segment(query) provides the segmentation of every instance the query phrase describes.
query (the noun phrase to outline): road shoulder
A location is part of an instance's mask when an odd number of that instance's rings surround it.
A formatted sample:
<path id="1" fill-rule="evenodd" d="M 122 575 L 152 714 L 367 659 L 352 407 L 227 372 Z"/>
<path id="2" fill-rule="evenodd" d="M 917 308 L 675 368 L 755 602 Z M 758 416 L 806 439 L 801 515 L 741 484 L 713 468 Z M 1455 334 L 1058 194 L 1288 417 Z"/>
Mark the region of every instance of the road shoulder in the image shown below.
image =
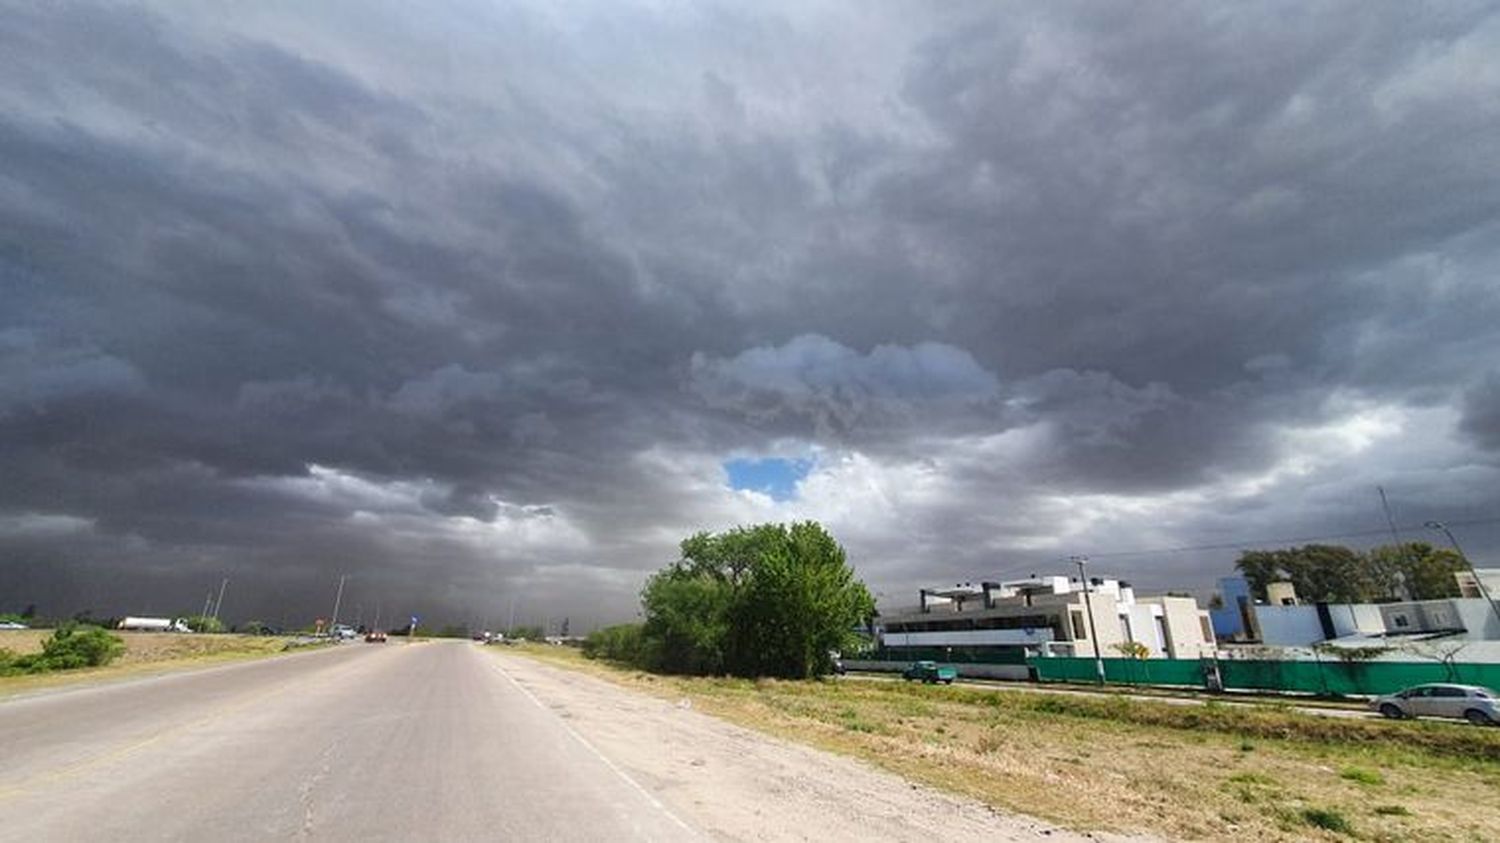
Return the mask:
<path id="1" fill-rule="evenodd" d="M 889 840 L 977 839 L 1019 841 L 1103 839 L 1069 832 L 1027 817 L 999 812 L 979 802 L 943 793 L 853 759 L 765 735 L 695 711 L 686 699 L 676 703 L 633 691 L 597 678 L 510 653 L 494 653 L 495 664 L 675 812 L 720 840 L 848 839 Z"/>

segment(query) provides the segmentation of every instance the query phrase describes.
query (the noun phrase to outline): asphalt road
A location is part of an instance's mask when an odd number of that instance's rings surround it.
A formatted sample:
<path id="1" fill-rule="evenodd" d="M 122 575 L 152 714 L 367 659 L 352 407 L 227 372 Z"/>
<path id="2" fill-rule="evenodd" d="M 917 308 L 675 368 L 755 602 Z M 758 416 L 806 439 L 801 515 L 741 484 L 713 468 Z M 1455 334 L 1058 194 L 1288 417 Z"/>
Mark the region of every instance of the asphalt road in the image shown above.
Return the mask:
<path id="1" fill-rule="evenodd" d="M 62 691 L 0 702 L 0 827 L 6 840 L 179 840 L 252 841 L 300 839 L 367 841 L 570 840 L 697 840 L 699 835 L 509 676 L 494 658 L 468 643 L 393 643 L 382 645 L 353 644 L 281 658 L 115 684 Z"/>

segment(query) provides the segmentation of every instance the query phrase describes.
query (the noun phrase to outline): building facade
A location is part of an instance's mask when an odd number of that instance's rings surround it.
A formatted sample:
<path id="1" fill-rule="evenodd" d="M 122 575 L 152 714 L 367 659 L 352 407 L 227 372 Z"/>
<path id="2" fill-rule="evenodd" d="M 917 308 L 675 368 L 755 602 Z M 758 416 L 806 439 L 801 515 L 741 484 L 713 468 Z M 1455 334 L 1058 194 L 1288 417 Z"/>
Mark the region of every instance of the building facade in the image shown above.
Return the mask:
<path id="1" fill-rule="evenodd" d="M 890 652 L 909 652 L 915 657 L 934 657 L 1001 664 L 1023 664 L 1027 655 L 1093 656 L 1097 641 L 1099 655 L 1115 659 L 1137 649 L 1148 658 L 1196 659 L 1213 655 L 1215 640 L 1209 617 L 1191 597 L 1164 596 L 1137 598 L 1131 585 L 1111 578 L 1090 578 L 1087 596 L 1079 579 L 1063 576 L 1032 577 L 1027 579 L 920 590 L 918 606 L 882 615 L 877 631 L 881 647 Z"/>

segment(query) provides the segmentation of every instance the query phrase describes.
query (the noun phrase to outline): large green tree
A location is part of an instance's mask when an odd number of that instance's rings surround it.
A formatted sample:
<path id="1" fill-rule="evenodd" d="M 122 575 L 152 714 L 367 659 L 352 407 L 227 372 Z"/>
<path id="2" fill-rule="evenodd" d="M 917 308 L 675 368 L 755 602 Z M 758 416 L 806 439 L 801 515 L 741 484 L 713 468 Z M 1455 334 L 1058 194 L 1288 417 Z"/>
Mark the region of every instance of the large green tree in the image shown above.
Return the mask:
<path id="1" fill-rule="evenodd" d="M 1291 581 L 1300 599 L 1335 602 L 1362 602 L 1381 589 L 1371 581 L 1369 567 L 1357 552 L 1343 546 L 1312 544 L 1288 549 L 1246 551 L 1235 564 L 1250 583 L 1254 595 L 1264 599 L 1268 583 L 1279 581 Z"/>
<path id="2" fill-rule="evenodd" d="M 1435 548 L 1422 542 L 1380 546 L 1363 553 L 1341 546 L 1315 544 L 1283 549 L 1245 551 L 1235 565 L 1247 579 L 1255 596 L 1264 600 L 1270 582 L 1287 581 L 1292 583 L 1300 599 L 1311 601 L 1344 602 L 1377 602 L 1401 599 L 1435 599 L 1457 596 L 1459 592 L 1454 573 L 1465 568 L 1463 558 L 1451 550 Z"/>
<path id="3" fill-rule="evenodd" d="M 699 533 L 681 542 L 681 559 L 652 577 L 642 593 L 645 616 L 642 653 L 649 655 L 660 669 L 676 672 L 803 678 L 827 672 L 833 666 L 828 652 L 848 647 L 873 612 L 873 599 L 848 565 L 843 548 L 815 521 L 789 525 L 767 524 L 738 528 L 719 534 Z"/>
<path id="4" fill-rule="evenodd" d="M 1376 547 L 1367 554 L 1373 567 L 1382 571 L 1388 571 L 1393 594 L 1400 596 L 1403 591 L 1413 600 L 1423 600 L 1459 597 L 1460 591 L 1455 574 L 1468 569 L 1465 560 L 1455 551 L 1445 548 L 1436 548 L 1426 542 L 1412 542 L 1403 544 Z"/>

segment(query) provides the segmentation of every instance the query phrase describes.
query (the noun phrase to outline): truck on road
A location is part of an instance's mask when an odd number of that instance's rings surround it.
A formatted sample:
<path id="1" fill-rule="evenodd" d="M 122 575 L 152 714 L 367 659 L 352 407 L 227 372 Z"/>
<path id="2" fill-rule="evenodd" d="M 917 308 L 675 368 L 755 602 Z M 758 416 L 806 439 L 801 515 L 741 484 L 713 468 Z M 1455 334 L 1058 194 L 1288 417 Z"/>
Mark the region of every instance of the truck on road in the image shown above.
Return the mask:
<path id="1" fill-rule="evenodd" d="M 185 633 L 191 631 L 184 619 L 127 616 L 118 623 L 117 629 L 127 631 L 144 631 L 177 632 Z"/>

